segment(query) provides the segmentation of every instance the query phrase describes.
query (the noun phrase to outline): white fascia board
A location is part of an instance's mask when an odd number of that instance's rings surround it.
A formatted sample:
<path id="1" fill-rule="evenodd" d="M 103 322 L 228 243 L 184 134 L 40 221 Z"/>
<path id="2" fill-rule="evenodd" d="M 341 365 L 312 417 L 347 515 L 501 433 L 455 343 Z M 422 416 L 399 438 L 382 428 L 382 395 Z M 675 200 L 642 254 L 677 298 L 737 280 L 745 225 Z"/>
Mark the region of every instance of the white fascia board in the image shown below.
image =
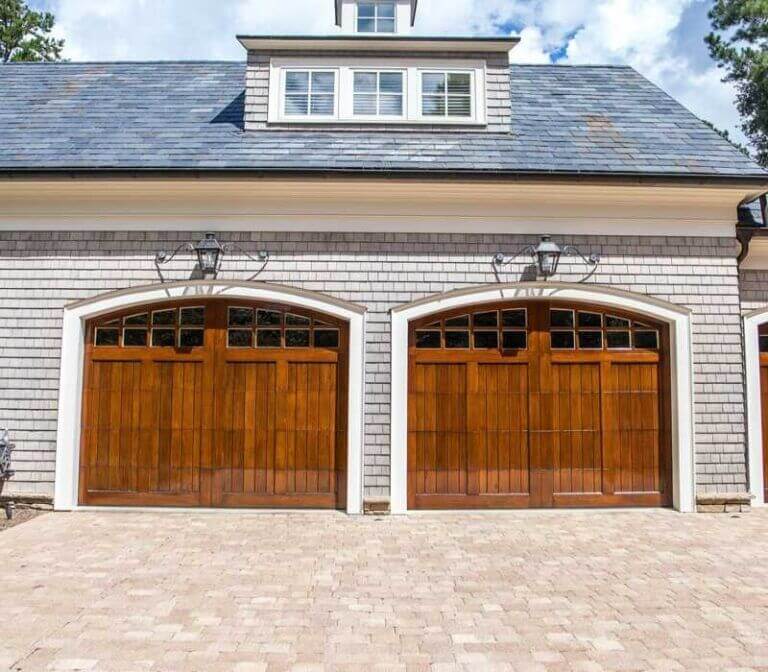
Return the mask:
<path id="1" fill-rule="evenodd" d="M 393 36 L 389 37 L 369 36 L 322 37 L 258 36 L 238 36 L 238 40 L 245 49 L 260 52 L 269 51 L 312 52 L 339 51 L 420 52 L 493 53 L 509 53 L 520 41 L 516 38 L 485 39 L 481 38 L 441 38 Z"/>

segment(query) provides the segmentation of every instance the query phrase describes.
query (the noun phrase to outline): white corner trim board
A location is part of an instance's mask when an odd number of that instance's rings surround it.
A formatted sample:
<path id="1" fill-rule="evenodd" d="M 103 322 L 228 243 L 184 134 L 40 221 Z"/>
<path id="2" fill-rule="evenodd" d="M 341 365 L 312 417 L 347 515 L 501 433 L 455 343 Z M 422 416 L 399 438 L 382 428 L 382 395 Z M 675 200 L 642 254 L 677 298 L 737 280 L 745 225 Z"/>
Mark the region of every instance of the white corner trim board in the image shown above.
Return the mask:
<path id="1" fill-rule="evenodd" d="M 349 322 L 349 364 L 347 512 L 351 514 L 362 513 L 363 390 L 364 362 L 364 331 L 365 311 L 362 307 L 319 294 L 271 284 L 212 281 L 194 281 L 149 286 L 115 292 L 72 304 L 64 309 L 62 341 L 54 503 L 56 510 L 74 510 L 78 508 L 78 487 L 85 332 L 86 321 L 107 313 L 129 307 L 195 297 L 259 300 L 289 304 L 332 315 Z"/>
<path id="2" fill-rule="evenodd" d="M 397 308 L 392 310 L 391 467 L 391 510 L 394 515 L 407 513 L 408 367 L 408 334 L 410 322 L 428 315 L 459 307 L 510 300 L 538 300 L 554 299 L 596 304 L 623 309 L 669 323 L 671 344 L 672 402 L 673 498 L 675 509 L 682 512 L 695 512 L 694 426 L 691 333 L 690 312 L 685 308 L 649 297 L 597 285 L 547 282 L 501 284 L 457 291 L 439 295 Z"/>
<path id="3" fill-rule="evenodd" d="M 746 379 L 747 415 L 747 431 L 749 474 L 749 491 L 753 498 L 752 502 L 753 506 L 762 506 L 766 504 L 764 496 L 764 473 L 763 436 L 761 394 L 759 327 L 768 321 L 768 309 L 762 309 L 749 313 L 744 318 L 745 367 Z"/>

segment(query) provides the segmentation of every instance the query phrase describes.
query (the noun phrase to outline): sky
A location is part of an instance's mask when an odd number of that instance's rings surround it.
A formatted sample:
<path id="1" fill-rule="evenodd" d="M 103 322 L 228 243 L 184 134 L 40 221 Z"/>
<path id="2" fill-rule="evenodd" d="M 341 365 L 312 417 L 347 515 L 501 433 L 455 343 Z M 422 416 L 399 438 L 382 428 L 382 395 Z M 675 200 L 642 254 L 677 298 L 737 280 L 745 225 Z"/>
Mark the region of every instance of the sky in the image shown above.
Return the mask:
<path id="1" fill-rule="evenodd" d="M 513 62 L 580 64 L 629 64 L 665 90 L 700 117 L 731 133 L 736 140 L 743 142 L 732 85 L 722 83 L 722 72 L 712 63 L 703 40 L 709 29 L 707 14 L 713 0 L 420 0 L 416 31 L 423 35 L 519 35 L 523 40 L 512 53 Z M 30 6 L 55 12 L 57 22 L 56 33 L 66 40 L 64 56 L 72 61 L 135 60 L 242 60 L 245 54 L 235 39 L 237 33 L 333 34 L 333 0 L 31 0 Z"/>

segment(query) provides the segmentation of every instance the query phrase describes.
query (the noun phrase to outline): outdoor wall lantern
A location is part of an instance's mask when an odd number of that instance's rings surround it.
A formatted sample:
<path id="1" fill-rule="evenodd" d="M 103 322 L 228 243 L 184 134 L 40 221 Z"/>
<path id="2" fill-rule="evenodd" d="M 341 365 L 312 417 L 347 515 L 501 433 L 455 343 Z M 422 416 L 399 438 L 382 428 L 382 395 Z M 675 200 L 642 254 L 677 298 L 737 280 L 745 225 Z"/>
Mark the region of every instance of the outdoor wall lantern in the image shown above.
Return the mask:
<path id="1" fill-rule="evenodd" d="M 527 246 L 516 255 L 508 258 L 501 251 L 495 255 L 493 261 L 496 266 L 501 266 L 512 261 L 517 257 L 523 255 L 529 255 L 534 259 L 537 270 L 539 276 L 548 279 L 557 273 L 560 260 L 563 254 L 573 254 L 580 257 L 587 265 L 594 269 L 600 261 L 599 255 L 593 253 L 587 258 L 577 247 L 569 245 L 562 248 L 553 241 L 550 235 L 543 235 L 538 245 Z"/>
<path id="2" fill-rule="evenodd" d="M 178 253 L 185 249 L 195 253 L 197 257 L 198 267 L 203 276 L 211 275 L 215 277 L 220 269 L 223 256 L 232 249 L 237 249 L 251 259 L 256 260 L 238 245 L 234 243 L 221 244 L 216 238 L 214 233 L 208 232 L 203 239 L 196 243 L 184 243 L 180 245 L 171 253 L 164 251 L 158 252 L 155 257 L 155 265 L 167 264 L 176 257 Z M 258 261 L 265 262 L 269 259 L 269 253 L 261 249 L 258 253 Z"/>

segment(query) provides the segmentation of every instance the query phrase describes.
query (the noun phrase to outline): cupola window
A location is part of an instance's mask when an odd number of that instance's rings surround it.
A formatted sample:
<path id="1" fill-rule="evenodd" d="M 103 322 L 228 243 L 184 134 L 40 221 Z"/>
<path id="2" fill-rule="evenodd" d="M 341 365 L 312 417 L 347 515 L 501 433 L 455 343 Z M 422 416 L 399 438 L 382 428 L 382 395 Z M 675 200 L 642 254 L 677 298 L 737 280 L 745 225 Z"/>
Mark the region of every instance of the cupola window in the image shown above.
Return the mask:
<path id="1" fill-rule="evenodd" d="M 395 19 L 396 11 L 395 2 L 387 1 L 365 1 L 357 3 L 357 32 L 362 33 L 395 33 L 396 20 Z"/>

